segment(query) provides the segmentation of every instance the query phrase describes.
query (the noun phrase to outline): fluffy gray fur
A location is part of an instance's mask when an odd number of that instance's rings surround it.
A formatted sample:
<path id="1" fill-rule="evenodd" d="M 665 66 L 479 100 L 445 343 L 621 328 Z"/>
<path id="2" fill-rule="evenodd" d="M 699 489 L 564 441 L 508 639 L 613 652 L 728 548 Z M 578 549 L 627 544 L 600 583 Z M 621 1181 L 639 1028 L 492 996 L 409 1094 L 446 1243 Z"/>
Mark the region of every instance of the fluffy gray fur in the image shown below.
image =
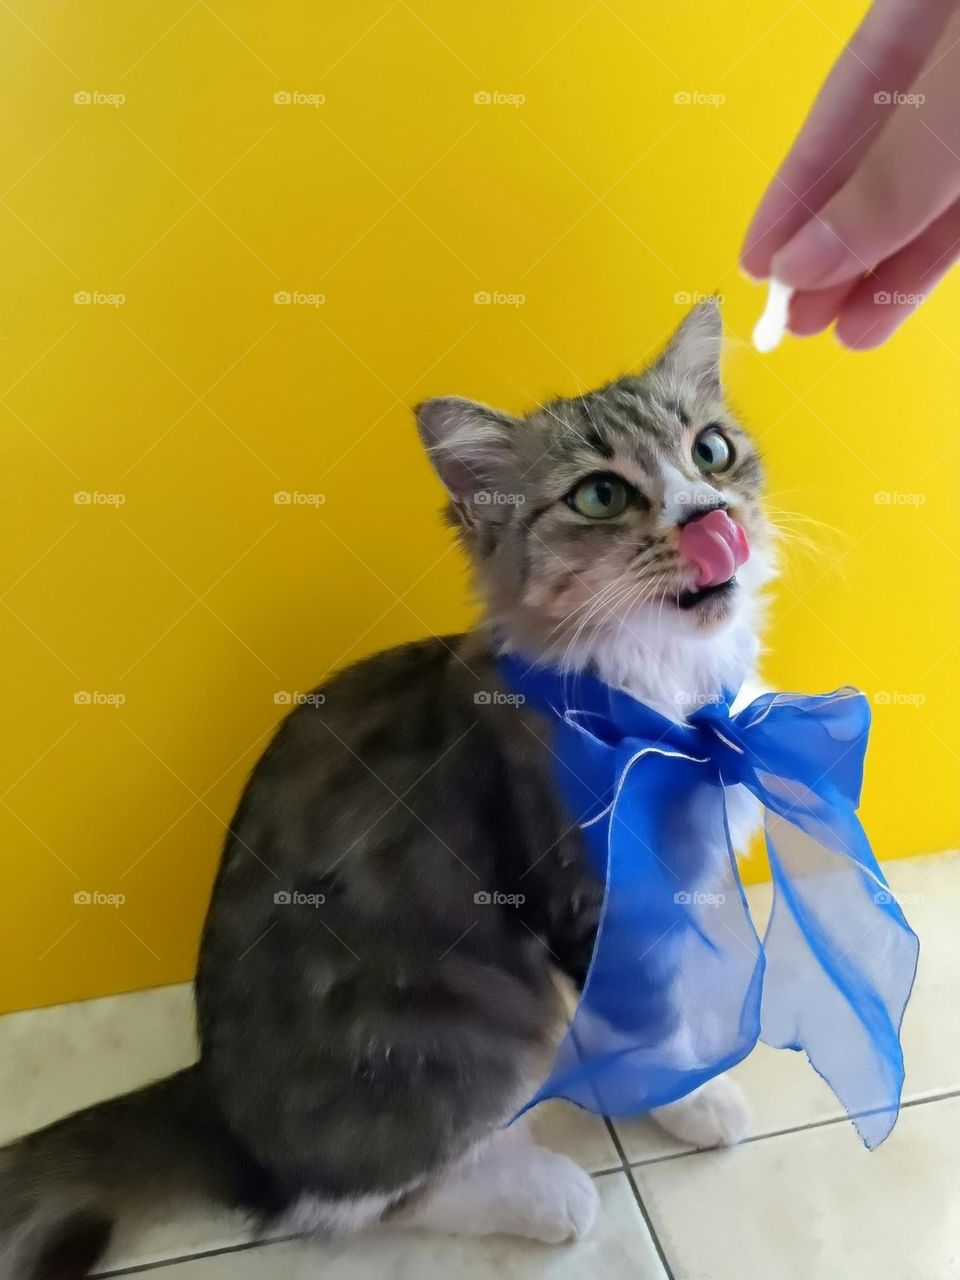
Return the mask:
<path id="1" fill-rule="evenodd" d="M 450 498 L 450 514 L 472 563 L 485 617 L 466 635 L 435 637 L 379 654 L 335 676 L 285 720 L 251 776 L 229 831 L 205 926 L 196 983 L 200 1055 L 194 1069 L 59 1122 L 0 1152 L 0 1275 L 18 1280 L 76 1280 L 95 1264 L 119 1215 L 185 1193 L 243 1206 L 267 1221 L 308 1197 L 332 1207 L 369 1204 L 388 1214 L 429 1193 L 452 1163 L 505 1123 L 542 1072 L 561 1023 L 556 971 L 581 983 L 591 954 L 602 892 L 553 784 L 548 725 L 506 697 L 494 656 L 498 644 L 571 667 L 586 666 L 668 709 L 746 673 L 756 649 L 757 600 L 766 565 L 758 454 L 725 405 L 718 372 L 720 320 L 714 303 L 695 309 L 653 367 L 582 396 L 551 401 L 521 420 L 459 398 L 428 401 L 417 410 L 420 433 Z M 750 578 L 691 604 L 689 574 L 676 549 L 678 524 L 704 503 L 727 506 L 748 530 L 755 549 Z M 580 480 L 596 472 L 622 476 L 633 495 L 627 510 L 612 520 L 588 521 L 565 500 Z M 710 423 L 726 432 L 736 456 L 727 474 L 705 477 L 692 461 L 691 444 Z M 651 1002 L 670 996 L 650 984 Z"/>

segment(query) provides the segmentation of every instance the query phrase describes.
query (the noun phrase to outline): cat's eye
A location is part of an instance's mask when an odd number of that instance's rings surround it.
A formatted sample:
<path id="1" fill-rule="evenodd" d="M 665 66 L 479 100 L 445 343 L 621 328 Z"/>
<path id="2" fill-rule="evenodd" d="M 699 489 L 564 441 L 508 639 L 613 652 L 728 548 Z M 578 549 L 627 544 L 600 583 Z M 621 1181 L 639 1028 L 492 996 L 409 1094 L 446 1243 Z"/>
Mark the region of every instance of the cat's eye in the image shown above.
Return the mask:
<path id="1" fill-rule="evenodd" d="M 705 474 L 717 474 L 729 469 L 734 459 L 733 447 L 719 428 L 711 426 L 700 432 L 694 443 L 692 454 L 695 465 Z"/>
<path id="2" fill-rule="evenodd" d="M 622 513 L 630 501 L 633 492 L 627 483 L 614 475 L 606 474 L 596 474 L 588 477 L 577 484 L 565 500 L 580 515 L 596 520 L 609 519 Z"/>

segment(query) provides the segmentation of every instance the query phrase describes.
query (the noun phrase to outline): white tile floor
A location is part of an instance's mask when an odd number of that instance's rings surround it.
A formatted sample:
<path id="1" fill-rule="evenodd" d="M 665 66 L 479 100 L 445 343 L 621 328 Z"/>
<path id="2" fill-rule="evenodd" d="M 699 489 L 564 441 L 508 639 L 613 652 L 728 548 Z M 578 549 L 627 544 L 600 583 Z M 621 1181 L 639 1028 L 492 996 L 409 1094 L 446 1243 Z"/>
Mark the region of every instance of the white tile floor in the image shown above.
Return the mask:
<path id="1" fill-rule="evenodd" d="M 242 1220 L 204 1214 L 163 1222 L 114 1244 L 103 1275 L 147 1273 L 158 1280 L 369 1280 L 389 1274 L 396 1280 L 463 1274 L 521 1280 L 544 1275 L 553 1280 L 599 1275 L 610 1280 L 837 1280 L 864 1275 L 874 1280 L 958 1280 L 960 1272 L 960 853 L 890 864 L 889 878 L 921 940 L 921 972 L 903 1030 L 908 1069 L 904 1111 L 893 1134 L 878 1152 L 867 1154 L 824 1085 L 798 1055 L 761 1049 L 736 1070 L 753 1107 L 753 1136 L 736 1150 L 694 1153 L 643 1121 L 613 1126 L 561 1103 L 541 1108 L 536 1121 L 541 1141 L 576 1158 L 596 1176 L 602 1208 L 592 1237 L 576 1245 L 551 1248 L 502 1237 L 455 1239 L 384 1229 L 339 1242 L 251 1241 Z M 81 1106 L 174 1070 L 192 1058 L 192 1019 L 189 987 L 170 988 L 0 1017 L 0 1142 Z M 762 912 L 767 893 L 761 887 L 750 894 Z"/>

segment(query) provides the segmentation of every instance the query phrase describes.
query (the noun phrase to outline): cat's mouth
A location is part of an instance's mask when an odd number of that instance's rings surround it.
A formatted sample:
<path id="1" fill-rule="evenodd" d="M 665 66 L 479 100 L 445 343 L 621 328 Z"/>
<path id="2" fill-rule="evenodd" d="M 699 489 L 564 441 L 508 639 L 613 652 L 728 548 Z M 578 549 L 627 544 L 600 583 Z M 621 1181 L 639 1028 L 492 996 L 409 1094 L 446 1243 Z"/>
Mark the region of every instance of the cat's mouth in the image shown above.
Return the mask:
<path id="1" fill-rule="evenodd" d="M 723 582 L 700 588 L 683 589 L 677 597 L 678 608 L 684 611 L 696 610 L 709 604 L 710 610 L 715 610 L 718 604 L 725 604 L 731 599 L 737 588 L 737 577 L 733 576 Z"/>

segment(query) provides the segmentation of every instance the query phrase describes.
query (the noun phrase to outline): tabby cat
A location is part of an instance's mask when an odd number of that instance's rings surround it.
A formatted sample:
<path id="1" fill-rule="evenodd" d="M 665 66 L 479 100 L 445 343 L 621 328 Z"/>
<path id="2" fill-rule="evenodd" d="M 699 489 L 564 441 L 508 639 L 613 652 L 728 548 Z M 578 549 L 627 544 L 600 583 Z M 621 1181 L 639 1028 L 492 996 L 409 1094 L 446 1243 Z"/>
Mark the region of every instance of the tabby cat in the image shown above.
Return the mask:
<path id="1" fill-rule="evenodd" d="M 484 617 L 472 631 L 402 645 L 343 670 L 290 713 L 254 770 L 229 829 L 203 935 L 196 984 L 200 1060 L 173 1076 L 55 1123 L 0 1151 L 0 1273 L 7 1280 L 69 1280 L 89 1274 L 119 1218 L 184 1196 L 245 1208 L 261 1223 L 309 1233 L 353 1230 L 384 1220 L 448 1233 L 508 1232 L 552 1243 L 578 1238 L 590 1228 L 598 1201 L 593 1183 L 570 1159 L 537 1146 L 522 1122 L 506 1124 L 544 1076 L 565 1017 L 559 975 L 582 985 L 594 942 L 603 889 L 555 788 L 548 725 L 505 688 L 495 657 L 509 649 L 569 671 L 587 669 L 675 718 L 753 674 L 764 584 L 772 575 L 771 537 L 760 503 L 762 476 L 757 450 L 725 404 L 719 372 L 722 325 L 713 300 L 694 308 L 652 366 L 579 397 L 553 400 L 520 419 L 461 398 L 430 399 L 416 409 L 421 438 L 449 497 L 449 517 L 472 564 Z M 740 1091 L 723 1076 L 653 1115 L 667 1130 L 701 1147 L 737 1141 L 748 1123 Z M 753 551 L 734 577 L 705 585 L 681 547 L 683 528 L 719 508 L 745 530 Z M 732 804 L 733 826 L 746 831 L 754 817 L 748 804 Z"/>

